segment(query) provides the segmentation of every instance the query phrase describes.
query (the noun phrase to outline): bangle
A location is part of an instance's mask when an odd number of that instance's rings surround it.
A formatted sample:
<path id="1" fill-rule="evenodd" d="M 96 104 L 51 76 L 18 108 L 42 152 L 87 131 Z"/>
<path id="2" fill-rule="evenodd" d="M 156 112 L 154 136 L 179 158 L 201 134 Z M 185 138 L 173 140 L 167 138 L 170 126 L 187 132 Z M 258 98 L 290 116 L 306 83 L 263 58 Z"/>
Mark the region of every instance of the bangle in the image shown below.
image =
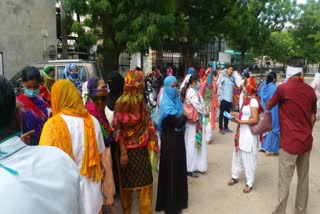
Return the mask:
<path id="1" fill-rule="evenodd" d="M 128 153 L 126 152 L 121 152 L 120 155 L 124 155 Z"/>

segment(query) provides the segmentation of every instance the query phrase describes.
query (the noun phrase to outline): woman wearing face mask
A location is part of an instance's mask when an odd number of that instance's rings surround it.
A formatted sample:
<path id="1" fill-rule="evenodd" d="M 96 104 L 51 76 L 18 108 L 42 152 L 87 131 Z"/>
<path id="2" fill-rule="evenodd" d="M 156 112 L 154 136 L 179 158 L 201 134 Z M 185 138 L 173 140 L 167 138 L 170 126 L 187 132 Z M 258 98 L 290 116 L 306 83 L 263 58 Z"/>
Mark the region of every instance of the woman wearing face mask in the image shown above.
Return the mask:
<path id="1" fill-rule="evenodd" d="M 152 183 L 153 185 L 152 168 L 157 168 L 157 156 L 158 148 L 156 135 L 143 95 L 144 88 L 143 71 L 131 70 L 126 73 L 124 89 L 122 96 L 116 101 L 114 109 L 113 128 L 118 132 L 116 141 L 119 143 L 120 151 L 120 166 L 119 170 L 120 190 L 120 198 L 124 214 L 131 213 L 132 197 L 132 192 L 136 190 L 140 206 L 140 214 L 148 214 L 152 213 Z"/>
<path id="2" fill-rule="evenodd" d="M 183 106 L 177 94 L 177 79 L 173 76 L 167 76 L 164 81 L 164 90 L 160 104 L 160 111 L 159 124 L 158 128 L 161 136 L 162 147 L 161 148 L 159 173 L 157 197 L 156 210 L 157 212 L 164 211 L 168 214 L 174 214 L 181 213 L 181 210 L 187 208 L 188 202 L 188 185 L 186 171 L 187 173 L 184 133 L 184 128 L 187 118 L 183 113 Z"/>
<path id="3" fill-rule="evenodd" d="M 65 78 L 69 80 L 76 86 L 77 89 L 81 94 L 82 90 L 82 84 L 79 78 L 78 70 L 78 66 L 76 64 L 72 63 L 71 63 L 67 65 L 66 66 L 64 70 Z"/>
<path id="4" fill-rule="evenodd" d="M 103 205 L 103 210 L 106 210 L 107 213 L 115 213 L 113 205 L 113 197 L 115 193 L 114 181 L 113 176 L 111 155 L 110 146 L 112 140 L 111 133 L 113 131 L 109 124 L 109 123 L 104 113 L 104 111 L 106 104 L 106 99 L 108 91 L 105 84 L 104 80 L 96 77 L 92 77 L 88 82 L 87 86 L 88 90 L 88 99 L 85 106 L 89 113 L 96 118 L 99 122 L 101 129 L 104 141 L 106 147 L 101 158 L 102 163 L 103 167 L 102 190 L 104 198 Z"/>
<path id="5" fill-rule="evenodd" d="M 23 122 L 23 133 L 33 130 L 35 131 L 30 140 L 30 145 L 38 145 L 41 132 L 44 124 L 48 118 L 48 114 L 47 109 L 45 103 L 39 95 L 38 97 L 41 78 L 39 70 L 35 67 L 31 66 L 26 66 L 22 71 L 22 81 L 24 93 L 17 96 L 17 104 L 20 108 L 22 112 Z"/>
<path id="6" fill-rule="evenodd" d="M 207 171 L 207 162 L 205 130 L 205 123 L 204 125 L 205 114 L 206 114 L 204 101 L 198 91 L 200 87 L 200 80 L 198 74 L 192 74 L 187 85 L 187 90 L 185 94 L 184 105 L 184 111 L 189 112 L 191 108 L 198 113 L 196 121 L 190 120 L 190 117 L 186 124 L 185 139 L 186 148 L 187 168 L 188 175 L 192 177 L 199 177 L 193 172 L 197 172 L 203 174 Z"/>

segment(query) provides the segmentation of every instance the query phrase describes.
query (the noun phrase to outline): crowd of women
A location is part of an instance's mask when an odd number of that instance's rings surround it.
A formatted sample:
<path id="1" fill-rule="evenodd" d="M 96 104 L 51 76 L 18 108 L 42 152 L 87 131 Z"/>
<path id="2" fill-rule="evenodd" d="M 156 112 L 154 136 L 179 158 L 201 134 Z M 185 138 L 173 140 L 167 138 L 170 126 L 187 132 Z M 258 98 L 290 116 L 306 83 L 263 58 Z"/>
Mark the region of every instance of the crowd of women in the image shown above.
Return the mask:
<path id="1" fill-rule="evenodd" d="M 55 72 L 53 66 L 47 66 L 41 73 L 36 67 L 28 66 L 22 70 L 23 92 L 17 96 L 17 103 L 22 111 L 24 133 L 33 132 L 27 143 L 31 145 L 48 145 L 60 148 L 72 158 L 78 167 L 80 174 L 81 197 L 84 213 L 114 213 L 114 195 L 118 192 L 124 213 L 130 213 L 132 205 L 132 192 L 136 191 L 139 203 L 140 213 L 152 213 L 153 177 L 153 170 L 158 172 L 158 186 L 156 204 L 156 210 L 174 214 L 188 207 L 188 187 L 187 176 L 196 178 L 207 173 L 207 145 L 214 143 L 212 134 L 216 126 L 220 102 L 218 92 L 220 87 L 218 77 L 224 75 L 223 71 L 210 68 L 205 69 L 201 68 L 197 73 L 192 66 L 187 70 L 187 74 L 180 85 L 172 70 L 167 70 L 167 75 L 155 70 L 150 76 L 155 79 L 160 78 L 164 79 L 163 86 L 158 95 L 157 106 L 159 113 L 154 124 L 144 98 L 144 72 L 138 69 L 128 71 L 123 78 L 117 71 L 109 73 L 106 81 L 95 76 L 83 85 L 77 77 L 77 65 L 70 64 L 65 67 L 65 80 L 54 81 Z M 273 130 L 261 136 L 250 133 L 249 125 L 257 123 L 259 113 L 276 90 L 276 76 L 271 72 L 257 97 L 258 90 L 254 78 L 244 75 L 240 86 L 235 85 L 241 93 L 239 108 L 239 113 L 232 113 L 235 119 L 233 121 L 239 124 L 235 134 L 235 144 L 232 165 L 232 175 L 228 185 L 233 185 L 238 182 L 241 169 L 245 171 L 247 182 L 243 192 L 248 193 L 253 188 L 257 150 L 261 149 L 268 154 L 277 154 L 279 147 L 279 131 L 277 107 L 272 108 Z M 230 67 L 231 75 L 234 67 Z"/>

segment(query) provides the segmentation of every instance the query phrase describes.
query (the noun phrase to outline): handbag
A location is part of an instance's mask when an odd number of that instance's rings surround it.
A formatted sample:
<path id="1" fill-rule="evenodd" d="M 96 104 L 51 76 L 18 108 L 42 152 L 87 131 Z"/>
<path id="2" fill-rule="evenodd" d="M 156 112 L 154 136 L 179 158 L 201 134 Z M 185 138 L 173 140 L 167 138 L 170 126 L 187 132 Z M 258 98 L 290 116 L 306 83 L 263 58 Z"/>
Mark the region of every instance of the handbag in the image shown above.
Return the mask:
<path id="1" fill-rule="evenodd" d="M 262 134 L 268 132 L 272 130 L 272 117 L 271 113 L 264 109 L 264 112 L 260 113 L 259 116 L 259 122 L 257 124 L 253 125 L 250 126 L 250 131 L 251 129 L 252 134 Z"/>
<path id="2" fill-rule="evenodd" d="M 184 109 L 184 112 L 188 119 L 191 123 L 196 123 L 197 120 L 199 120 L 199 115 L 197 111 L 193 105 L 191 104 L 187 104 L 185 101 L 183 105 Z"/>

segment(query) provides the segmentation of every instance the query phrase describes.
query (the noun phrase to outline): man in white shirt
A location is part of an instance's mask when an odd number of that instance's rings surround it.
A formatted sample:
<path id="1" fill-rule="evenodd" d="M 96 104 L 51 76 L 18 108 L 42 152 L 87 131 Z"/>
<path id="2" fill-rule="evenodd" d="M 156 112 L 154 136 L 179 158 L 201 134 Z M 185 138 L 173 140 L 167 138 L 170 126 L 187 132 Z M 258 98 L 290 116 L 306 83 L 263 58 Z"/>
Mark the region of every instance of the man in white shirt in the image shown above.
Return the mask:
<path id="1" fill-rule="evenodd" d="M 69 156 L 59 149 L 52 147 L 44 146 L 40 147 L 28 146 L 20 139 L 21 119 L 19 112 L 16 108 L 15 94 L 11 85 L 4 77 L 0 76 L 0 205 L 1 213 L 20 214 L 20 213 L 29 214 L 75 214 L 82 213 L 82 207 L 79 201 L 80 192 L 79 179 L 79 172 L 75 164 Z"/>

